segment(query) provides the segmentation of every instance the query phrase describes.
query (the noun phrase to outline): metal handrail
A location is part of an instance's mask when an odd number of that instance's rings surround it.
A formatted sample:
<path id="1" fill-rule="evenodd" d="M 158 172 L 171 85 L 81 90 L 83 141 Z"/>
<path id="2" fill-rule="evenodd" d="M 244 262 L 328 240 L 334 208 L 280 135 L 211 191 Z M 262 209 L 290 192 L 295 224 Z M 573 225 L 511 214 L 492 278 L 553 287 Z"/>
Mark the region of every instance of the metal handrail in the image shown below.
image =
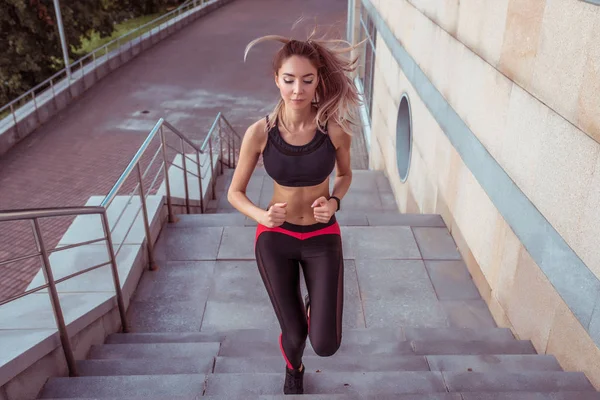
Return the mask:
<path id="1" fill-rule="evenodd" d="M 17 121 L 16 112 L 28 103 L 23 104 L 18 107 L 14 107 L 21 101 L 30 97 L 34 104 L 35 111 L 37 114 L 37 109 L 36 92 L 42 88 L 46 88 L 38 96 L 50 90 L 54 94 L 55 80 L 61 76 L 69 82 L 72 80 L 70 71 L 75 67 L 79 66 L 82 78 L 84 73 L 84 62 L 91 58 L 95 68 L 97 59 L 104 57 L 108 60 L 109 56 L 108 49 L 116 43 L 118 48 L 112 51 L 120 56 L 124 47 L 129 43 L 129 49 L 132 46 L 131 41 L 122 43 L 123 39 L 139 32 L 150 26 L 154 25 L 158 23 L 158 34 L 162 33 L 161 20 L 168 20 L 176 14 L 180 15 L 198 6 L 203 7 L 209 4 L 213 0 L 188 0 L 175 9 L 152 20 L 108 42 L 70 64 L 42 82 L 27 91 L 8 103 L 0 107 L 0 116 L 9 109 L 16 127 Z M 152 36 L 151 29 L 148 37 Z M 144 34 L 141 34 L 142 39 Z M 9 119 L 9 116 L 4 117 Z"/>
<path id="2" fill-rule="evenodd" d="M 201 212 L 205 211 L 203 199 L 202 178 L 200 155 L 206 155 L 207 147 L 213 186 L 212 195 L 215 199 L 215 186 L 216 182 L 212 151 L 213 141 L 219 139 L 220 152 L 219 157 L 222 172 L 223 164 L 235 167 L 235 155 L 232 161 L 236 138 L 240 144 L 242 139 L 219 111 L 202 145 L 198 146 L 182 133 L 162 118 L 159 119 L 114 185 L 99 206 L 67 207 L 58 207 L 42 209 L 24 209 L 0 211 L 0 222 L 32 220 L 34 235 L 38 250 L 37 254 L 17 257 L 7 261 L 0 262 L 0 266 L 35 257 L 42 257 L 42 268 L 46 283 L 0 302 L 0 306 L 47 288 L 50 296 L 60 338 L 70 375 L 78 376 L 77 368 L 65 322 L 56 285 L 67 280 L 110 264 L 123 332 L 129 332 L 116 258 L 126 238 L 136 221 L 141 210 L 143 215 L 150 270 L 156 269 L 153 256 L 153 243 L 150 230 L 150 224 L 146 201 L 151 189 L 161 173 L 164 173 L 169 218 L 169 222 L 175 222 L 172 206 L 168 164 L 183 170 L 184 176 L 186 211 L 190 214 L 190 203 L 187 176 L 189 174 L 198 178 L 201 207 Z M 46 247 L 39 223 L 39 219 L 52 217 L 86 215 L 97 214 L 101 215 L 104 237 L 59 247 L 50 250 Z M 96 265 L 58 279 L 54 278 L 49 258 L 51 253 L 97 243 L 105 240 L 109 251 L 109 262 Z M 135 193 L 139 191 L 141 206 L 138 210 L 117 251 L 115 251 L 107 210 L 135 168 L 137 172 L 137 184 L 128 200 L 128 204 Z M 166 140 L 164 126 L 180 138 L 183 169 L 168 159 L 166 150 L 168 146 Z M 142 172 L 140 161 L 159 131 L 161 143 L 145 172 Z M 161 150 L 163 159 L 157 174 L 147 191 L 144 185 L 144 178 Z M 196 161 L 192 160 L 185 152 L 184 143 L 188 144 L 195 151 Z M 187 161 L 195 163 L 197 167 L 197 175 L 187 169 Z M 228 155 L 226 164 L 223 155 L 224 138 L 226 141 Z M 126 208 L 124 208 L 115 225 L 117 225 Z M 221 121 L 230 129 L 222 129 Z"/>

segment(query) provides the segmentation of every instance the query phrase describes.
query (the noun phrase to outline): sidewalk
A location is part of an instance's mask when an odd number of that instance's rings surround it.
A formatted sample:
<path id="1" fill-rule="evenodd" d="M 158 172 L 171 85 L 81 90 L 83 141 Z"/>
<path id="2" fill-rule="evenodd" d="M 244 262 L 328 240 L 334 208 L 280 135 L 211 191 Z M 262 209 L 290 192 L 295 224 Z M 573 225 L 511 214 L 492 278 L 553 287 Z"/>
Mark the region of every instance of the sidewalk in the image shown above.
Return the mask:
<path id="1" fill-rule="evenodd" d="M 100 82 L 49 123 L 32 134 L 0 158 L 0 210 L 83 205 L 91 195 L 106 195 L 157 120 L 162 116 L 195 141 L 203 139 L 218 112 L 222 111 L 238 132 L 243 133 L 248 125 L 268 113 L 277 99 L 277 90 L 273 83 L 270 66 L 276 44 L 264 44 L 254 48 L 244 65 L 243 52 L 246 44 L 256 37 L 268 34 L 292 35 L 290 28 L 299 17 L 312 21 L 316 17 L 321 28 L 331 28 L 339 37 L 345 33 L 347 3 L 343 0 L 246 0 L 234 2 L 210 14 L 158 44 Z M 36 250 L 30 225 L 23 223 L 1 223 L 0 228 L 0 261 L 30 254 Z M 0 281 L 0 299 L 19 293 L 24 289 L 38 270 L 40 261 L 3 266 Z M 70 219 L 59 218 L 41 222 L 47 247 L 54 247 L 70 224 Z M 294 37 L 303 38 L 306 28 L 295 30 Z"/>

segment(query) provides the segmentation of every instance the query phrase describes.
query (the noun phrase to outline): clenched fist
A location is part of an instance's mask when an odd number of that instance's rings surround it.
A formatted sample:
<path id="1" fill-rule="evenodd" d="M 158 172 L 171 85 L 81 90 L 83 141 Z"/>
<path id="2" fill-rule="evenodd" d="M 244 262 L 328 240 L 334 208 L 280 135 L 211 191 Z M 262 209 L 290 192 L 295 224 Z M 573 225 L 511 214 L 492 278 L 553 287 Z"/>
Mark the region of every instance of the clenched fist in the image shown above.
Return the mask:
<path id="1" fill-rule="evenodd" d="M 262 219 L 261 224 L 269 228 L 273 228 L 281 225 L 285 222 L 286 216 L 287 211 L 286 210 L 287 203 L 275 203 L 266 211 Z"/>
<path id="2" fill-rule="evenodd" d="M 323 223 L 327 223 L 330 219 L 337 209 L 337 203 L 333 200 L 328 200 L 323 196 L 322 196 L 315 200 L 311 206 L 313 209 L 314 217 L 317 222 Z"/>

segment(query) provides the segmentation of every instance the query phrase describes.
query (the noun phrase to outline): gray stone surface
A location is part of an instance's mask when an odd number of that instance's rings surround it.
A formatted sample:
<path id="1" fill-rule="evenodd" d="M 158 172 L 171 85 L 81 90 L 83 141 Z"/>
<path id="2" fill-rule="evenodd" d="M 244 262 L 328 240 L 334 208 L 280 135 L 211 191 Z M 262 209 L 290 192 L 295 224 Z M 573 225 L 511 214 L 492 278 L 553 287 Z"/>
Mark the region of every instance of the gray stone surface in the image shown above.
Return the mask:
<path id="1" fill-rule="evenodd" d="M 234 261 L 217 261 L 215 265 L 214 276 L 211 284 L 209 301 L 232 302 L 239 302 L 240 304 L 253 303 L 268 304 L 269 298 L 255 261 L 236 260 Z"/>
<path id="2" fill-rule="evenodd" d="M 95 398 L 120 396 L 127 398 L 156 396 L 157 397 L 164 396 L 168 398 L 189 394 L 195 395 L 203 393 L 205 374 L 192 374 L 190 375 L 119 376 L 107 377 L 51 378 L 47 383 L 40 397 L 43 399 L 64 397 L 69 398 L 84 397 Z"/>
<path id="3" fill-rule="evenodd" d="M 359 357 L 365 355 L 373 356 L 378 355 L 413 355 L 413 350 L 410 343 L 405 341 L 391 342 L 383 342 L 359 343 L 347 342 L 342 338 L 342 343 L 336 355 L 345 356 L 343 355 Z M 269 341 L 244 342 L 227 338 L 222 342 L 219 352 L 219 356 L 224 357 L 252 357 L 275 356 L 281 356 L 278 339 L 278 336 L 275 336 Z M 309 356 L 316 356 L 312 347 L 308 339 L 304 355 Z"/>
<path id="4" fill-rule="evenodd" d="M 205 395 L 210 396 L 220 395 L 229 398 L 236 398 L 240 399 L 252 396 L 268 394 L 274 395 L 283 393 L 283 374 L 280 372 L 269 374 L 265 373 L 261 374 L 213 374 L 207 376 L 206 388 Z"/>
<path id="5" fill-rule="evenodd" d="M 402 329 L 406 340 L 447 340 L 466 341 L 477 340 L 512 341 L 515 339 L 509 328 L 480 328 L 476 329 L 468 328 L 425 328 L 403 327 Z"/>
<path id="6" fill-rule="evenodd" d="M 166 358 L 157 360 L 137 359 L 101 360 L 83 360 L 77 362 L 77 366 L 80 376 L 108 376 L 131 375 L 164 375 L 187 374 L 201 374 L 212 373 L 214 357 L 195 357 L 185 358 L 181 357 L 179 358 Z"/>
<path id="7" fill-rule="evenodd" d="M 470 393 L 466 392 L 462 393 L 463 400 L 600 400 L 600 393 L 596 392 L 572 391 L 566 391 L 564 392 L 514 392 L 478 393 Z"/>
<path id="8" fill-rule="evenodd" d="M 215 261 L 193 261 L 179 262 L 167 262 L 164 267 L 154 271 L 146 270 L 141 278 L 133 298 L 137 301 L 144 301 L 161 300 L 166 302 L 177 301 L 195 301 L 199 304 L 203 303 L 207 300 L 210 287 L 212 282 L 215 265 Z"/>
<path id="9" fill-rule="evenodd" d="M 460 261 L 426 261 L 425 265 L 439 300 L 472 300 L 480 299 L 481 297 L 474 283 L 464 262 Z"/>
<path id="10" fill-rule="evenodd" d="M 537 391 L 546 392 L 569 390 L 581 391 L 594 390 L 592 386 L 583 373 L 579 372 L 553 372 L 519 372 L 515 373 L 497 372 L 480 373 L 478 372 L 443 372 L 444 379 L 450 392 L 472 392 L 476 391 L 481 392 L 506 391 L 529 391 L 533 392 Z"/>
<path id="11" fill-rule="evenodd" d="M 206 309 L 204 313 L 204 318 L 202 322 L 201 331 L 206 332 L 211 332 L 236 329 L 249 328 L 274 329 L 279 326 L 274 312 L 270 302 L 264 301 L 265 302 L 243 303 L 236 301 L 215 301 L 209 300 L 206 305 Z"/>
<path id="12" fill-rule="evenodd" d="M 410 342 L 416 355 L 457 355 L 461 354 L 466 355 L 501 354 L 537 354 L 530 341 L 512 341 L 508 342 L 502 341 L 488 341 L 482 340 L 464 341 L 441 340 L 437 341 L 414 340 Z"/>
<path id="13" fill-rule="evenodd" d="M 220 244 L 223 228 L 219 227 L 184 228 L 185 229 L 170 228 L 165 233 L 167 236 L 166 248 L 167 252 L 167 260 L 172 261 L 203 260 L 213 260 L 217 258 L 218 249 Z"/>
<path id="14" fill-rule="evenodd" d="M 254 246 L 254 241 L 256 230 L 254 227 L 225 227 L 218 253 L 218 259 L 238 259 L 253 260 L 255 259 Z"/>
<path id="15" fill-rule="evenodd" d="M 447 315 L 450 326 L 464 328 L 493 328 L 497 326 L 486 304 L 483 300 L 465 300 L 463 301 L 444 301 L 440 302 Z"/>
<path id="16" fill-rule="evenodd" d="M 424 260 L 461 260 L 460 254 L 453 239 L 446 228 L 424 227 L 416 227 L 412 229 L 422 255 Z"/>
<path id="17" fill-rule="evenodd" d="M 445 224 L 440 215 L 434 214 L 401 214 L 396 211 L 384 211 L 380 212 L 371 212 L 365 213 L 370 226 L 402 226 L 425 227 L 440 227 L 445 228 Z"/>
<path id="18" fill-rule="evenodd" d="M 364 395 L 377 393 L 382 395 L 387 394 L 391 394 L 445 392 L 445 386 L 440 373 L 432 372 L 375 372 L 366 374 L 362 373 L 347 373 L 308 374 L 305 378 L 305 392 L 312 393 L 333 393 L 356 394 Z"/>
<path id="19" fill-rule="evenodd" d="M 404 326 L 439 327 L 449 326 L 445 314 L 438 301 L 422 261 L 412 260 L 381 260 L 357 259 L 356 264 L 367 327 Z"/>
<path id="20" fill-rule="evenodd" d="M 132 301 L 127 313 L 130 326 L 132 332 L 187 332 L 200 330 L 204 313 L 204 303 L 200 303 L 196 301 L 174 301 L 166 303 L 160 300 L 153 300 L 140 302 Z"/>
<path id="21" fill-rule="evenodd" d="M 240 226 L 244 226 L 245 220 L 245 216 L 239 213 L 235 214 L 228 213 L 226 214 L 202 214 L 178 215 L 179 221 L 173 226 L 177 228 L 189 228 L 212 227 Z"/>
<path id="22" fill-rule="evenodd" d="M 383 355 L 355 357 L 356 356 L 336 356 L 332 357 L 326 357 L 304 356 L 303 361 L 307 372 L 370 372 L 393 371 L 430 371 L 425 357 L 421 356 L 391 356 L 387 357 Z M 272 356 L 270 357 L 257 357 L 253 358 L 233 357 L 218 357 L 215 364 L 215 373 L 243 373 L 248 371 L 266 373 L 280 373 L 285 363 L 281 356 Z"/>
<path id="23" fill-rule="evenodd" d="M 421 259 L 420 253 L 412 233 L 409 227 L 403 227 L 389 226 L 387 227 L 342 227 L 341 230 L 343 242 L 344 258 L 383 259 Z"/>
<path id="24" fill-rule="evenodd" d="M 491 372 L 516 372 L 521 371 L 525 372 L 530 371 L 562 371 L 562 370 L 555 357 L 548 355 L 510 355 L 491 354 L 487 355 L 452 355 L 448 356 L 438 355 L 430 355 L 426 357 L 431 370 L 436 371 Z"/>
<path id="25" fill-rule="evenodd" d="M 336 212 L 335 216 L 337 221 L 339 225 L 344 226 L 368 226 L 369 223 L 365 214 L 353 211 L 345 211 L 341 210 Z"/>
<path id="26" fill-rule="evenodd" d="M 328 373 L 305 373 L 305 394 L 317 393 L 322 394 L 332 394 L 367 395 L 376 392 L 382 394 L 422 393 L 433 392 L 444 392 L 445 388 L 442 379 L 441 374 L 433 372 L 377 372 L 365 374 L 348 372 L 340 373 L 332 372 Z M 217 374 L 208 376 L 206 395 L 224 394 L 230 396 L 243 393 L 247 395 L 281 393 L 283 383 L 281 374 L 264 374 L 251 375 L 247 374 Z"/>
<path id="27" fill-rule="evenodd" d="M 138 359 L 142 358 L 149 359 L 177 358 L 186 357 L 207 357 L 216 356 L 219 349 L 219 343 L 215 342 L 211 343 L 206 342 L 202 343 L 149 343 L 127 344 L 106 344 L 99 346 L 95 345 L 91 347 L 88 355 L 88 359 Z"/>
<path id="28" fill-rule="evenodd" d="M 360 296 L 358 279 L 355 261 L 346 259 L 348 260 L 344 260 L 344 300 L 342 322 L 343 329 L 354 328 L 365 328 L 366 326 L 364 314 Z"/>
<path id="29" fill-rule="evenodd" d="M 105 343 L 110 344 L 141 343 L 185 343 L 208 342 L 220 342 L 226 335 L 222 333 L 212 333 L 190 332 L 184 332 L 180 333 L 117 333 L 109 335 L 106 339 Z"/>

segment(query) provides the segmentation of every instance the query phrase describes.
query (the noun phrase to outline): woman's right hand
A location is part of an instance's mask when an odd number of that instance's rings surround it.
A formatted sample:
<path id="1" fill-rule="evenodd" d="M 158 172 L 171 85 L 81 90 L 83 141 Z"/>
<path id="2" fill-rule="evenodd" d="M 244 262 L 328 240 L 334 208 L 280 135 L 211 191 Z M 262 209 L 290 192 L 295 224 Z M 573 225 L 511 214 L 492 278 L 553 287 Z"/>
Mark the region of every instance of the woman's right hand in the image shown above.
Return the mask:
<path id="1" fill-rule="evenodd" d="M 259 223 L 269 228 L 273 228 L 281 225 L 285 222 L 286 216 L 286 209 L 287 203 L 275 203 L 265 212 Z"/>

